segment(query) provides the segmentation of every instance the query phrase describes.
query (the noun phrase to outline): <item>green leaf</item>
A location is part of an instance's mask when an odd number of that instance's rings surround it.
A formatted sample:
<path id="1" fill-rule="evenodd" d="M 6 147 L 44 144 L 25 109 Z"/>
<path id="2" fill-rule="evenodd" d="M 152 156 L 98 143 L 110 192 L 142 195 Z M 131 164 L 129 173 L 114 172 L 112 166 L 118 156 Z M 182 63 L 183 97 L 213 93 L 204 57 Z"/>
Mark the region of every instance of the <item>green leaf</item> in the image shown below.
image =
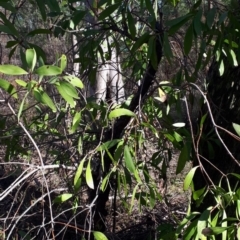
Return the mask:
<path id="1" fill-rule="evenodd" d="M 136 192 L 139 186 L 139 184 L 137 184 L 134 188 L 132 195 L 130 208 L 129 209 L 129 213 L 133 212 L 132 211 L 132 209 L 134 205 L 134 203 Z"/>
<path id="2" fill-rule="evenodd" d="M 147 43 L 150 37 L 149 33 L 144 33 L 143 35 L 139 37 L 137 41 L 133 44 L 132 49 L 131 48 L 132 53 L 134 53 L 145 43 Z"/>
<path id="3" fill-rule="evenodd" d="M 175 33 L 187 22 L 192 18 L 193 14 L 187 14 L 187 15 L 171 20 L 166 23 L 166 25 L 170 27 L 169 32 L 168 30 L 169 35 L 173 35 Z"/>
<path id="4" fill-rule="evenodd" d="M 70 106 L 70 107 L 74 108 L 72 107 L 75 107 L 76 103 L 73 98 L 74 97 L 69 96 L 67 92 L 66 92 L 64 87 L 63 87 L 59 84 L 57 85 L 56 86 L 56 87 L 60 94 Z"/>
<path id="5" fill-rule="evenodd" d="M 62 203 L 66 201 L 72 197 L 74 195 L 69 193 L 65 193 L 63 194 L 62 194 L 58 196 L 54 199 L 54 203 Z"/>
<path id="6" fill-rule="evenodd" d="M 117 108 L 119 109 L 115 109 L 110 112 L 108 118 L 109 116 L 110 121 L 111 120 L 114 118 L 116 118 L 122 116 L 136 117 L 136 114 L 133 112 L 127 109 L 121 108 Z"/>
<path id="7" fill-rule="evenodd" d="M 45 5 L 43 1 L 41 0 L 36 0 L 37 4 L 41 14 L 43 20 L 46 21 L 46 16 Z"/>
<path id="8" fill-rule="evenodd" d="M 239 137 L 240 135 L 240 125 L 235 123 L 232 123 L 233 127 L 236 132 Z"/>
<path id="9" fill-rule="evenodd" d="M 203 239 L 202 232 L 202 230 L 206 228 L 208 219 L 209 219 L 210 211 L 211 210 L 206 209 L 201 215 L 199 218 L 197 226 L 198 239 Z"/>
<path id="10" fill-rule="evenodd" d="M 72 85 L 81 89 L 84 87 L 83 82 L 78 78 L 72 75 L 66 75 L 68 76 L 64 76 L 63 79 L 64 79 L 72 84 Z"/>
<path id="11" fill-rule="evenodd" d="M 27 82 L 24 81 L 19 79 L 16 79 L 15 82 L 19 85 L 25 87 L 27 86 Z"/>
<path id="12" fill-rule="evenodd" d="M 35 73 L 39 75 L 40 76 L 56 76 L 61 74 L 62 72 L 61 68 L 57 67 L 58 66 L 45 65 L 43 66 L 42 66 L 35 70 Z"/>
<path id="13" fill-rule="evenodd" d="M 35 49 L 35 50 L 37 54 L 38 59 L 40 60 L 41 57 L 45 63 L 46 59 L 46 55 L 42 48 L 34 44 L 30 43 L 29 42 L 29 46 L 34 49 Z"/>
<path id="14" fill-rule="evenodd" d="M 8 75 L 21 75 L 28 74 L 28 72 L 27 72 L 23 69 L 17 66 L 11 65 L 5 64 L 7 65 L 0 65 L 0 72 Z"/>
<path id="15" fill-rule="evenodd" d="M 67 59 L 66 55 L 63 54 L 60 59 L 60 67 L 62 71 L 64 71 L 67 65 Z"/>
<path id="16" fill-rule="evenodd" d="M 127 169 L 132 173 L 134 173 L 135 169 L 135 165 L 132 158 L 129 148 L 127 145 L 125 145 L 124 150 L 124 158 Z"/>
<path id="17" fill-rule="evenodd" d="M 191 24 L 188 28 L 186 32 L 186 34 L 184 40 L 184 51 L 186 55 L 188 55 L 192 47 L 193 37 L 194 33 L 193 32 L 193 25 Z"/>
<path id="18" fill-rule="evenodd" d="M 186 163 L 189 159 L 189 155 L 188 148 L 187 144 L 185 144 L 181 151 L 181 153 L 180 153 L 178 161 L 176 170 L 176 174 L 179 174 L 184 168 Z"/>
<path id="19" fill-rule="evenodd" d="M 231 49 L 230 48 L 230 53 L 232 60 L 234 66 L 237 67 L 238 66 L 238 62 L 234 51 Z"/>
<path id="20" fill-rule="evenodd" d="M 93 231 L 94 238 L 97 240 L 108 240 L 108 238 L 102 233 L 97 231 Z"/>
<path id="21" fill-rule="evenodd" d="M 201 20 L 202 16 L 202 9 L 199 9 L 199 10 L 195 16 L 193 22 L 194 20 L 194 29 L 197 36 L 200 36 L 202 31 L 202 24 Z"/>
<path id="22" fill-rule="evenodd" d="M 36 64 L 37 58 L 37 57 L 36 53 L 34 49 L 27 49 L 26 52 L 26 61 L 28 65 L 28 66 L 31 70 L 32 72 L 34 69 Z"/>
<path id="23" fill-rule="evenodd" d="M 24 97 L 20 105 L 17 116 L 19 122 L 22 113 L 25 101 L 29 93 L 30 92 L 27 92 Z"/>
<path id="24" fill-rule="evenodd" d="M 183 186 L 183 188 L 185 191 L 188 190 L 188 189 L 192 182 L 192 180 L 196 170 L 199 166 L 195 166 L 197 167 L 192 168 L 189 172 L 185 178 Z"/>
<path id="25" fill-rule="evenodd" d="M 64 89 L 65 92 L 70 96 L 76 99 L 80 99 L 79 98 L 77 91 L 70 83 L 63 81 L 62 81 L 59 83 L 62 89 Z"/>
<path id="26" fill-rule="evenodd" d="M 121 2 L 117 2 L 119 3 L 113 4 L 109 6 L 101 12 L 98 18 L 98 20 L 102 20 L 108 17 L 116 10 L 117 10 L 117 9 L 121 4 Z"/>
<path id="27" fill-rule="evenodd" d="M 91 166 L 91 160 L 89 160 L 88 163 L 86 170 L 86 182 L 89 188 L 94 189 L 94 184 L 92 175 Z"/>
<path id="28" fill-rule="evenodd" d="M 78 182 L 79 178 L 80 178 L 82 173 L 85 160 L 84 158 L 83 161 L 82 159 L 77 169 L 74 179 L 74 187 Z"/>
<path id="29" fill-rule="evenodd" d="M 33 92 L 35 99 L 41 103 L 45 104 L 55 112 L 57 111 L 56 107 L 53 102 L 51 98 L 49 97 L 47 93 L 39 89 L 35 88 Z"/>
<path id="30" fill-rule="evenodd" d="M 135 21 L 133 17 L 132 16 L 131 12 L 128 10 L 127 12 L 127 16 L 128 26 L 130 34 L 132 37 L 133 38 L 135 38 L 136 34 L 136 30 Z"/>
<path id="31" fill-rule="evenodd" d="M 32 31 L 31 31 L 26 35 L 30 37 L 37 35 L 38 34 L 52 34 L 51 30 L 47 29 L 36 29 Z"/>
<path id="32" fill-rule="evenodd" d="M 163 47 L 164 56 L 166 57 L 169 63 L 170 64 L 171 64 L 173 56 L 172 50 L 169 42 L 170 42 L 168 37 L 167 34 L 164 34 Z"/>
<path id="33" fill-rule="evenodd" d="M 74 116 L 71 130 L 71 133 L 75 133 L 78 127 L 81 120 L 81 112 L 76 112 Z"/>
<path id="34" fill-rule="evenodd" d="M 224 73 L 224 64 L 223 60 L 221 60 L 219 68 L 219 73 L 221 77 Z"/>
<path id="35" fill-rule="evenodd" d="M 1 88 L 7 92 L 15 98 L 16 98 L 17 100 L 18 96 L 16 92 L 16 90 L 12 84 L 7 81 L 3 79 L 0 79 L 0 88 Z"/>
<path id="36" fill-rule="evenodd" d="M 210 30 L 214 21 L 216 12 L 216 8 L 212 8 L 208 11 L 206 19 L 207 26 L 209 27 Z"/>

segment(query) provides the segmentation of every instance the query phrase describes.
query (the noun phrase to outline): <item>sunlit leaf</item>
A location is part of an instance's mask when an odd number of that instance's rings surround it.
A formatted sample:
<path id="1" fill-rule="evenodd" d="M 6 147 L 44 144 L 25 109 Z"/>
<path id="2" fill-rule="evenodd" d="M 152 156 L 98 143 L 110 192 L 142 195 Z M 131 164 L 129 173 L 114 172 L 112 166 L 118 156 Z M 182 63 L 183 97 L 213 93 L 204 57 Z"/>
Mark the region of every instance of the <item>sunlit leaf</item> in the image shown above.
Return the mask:
<path id="1" fill-rule="evenodd" d="M 110 112 L 108 118 L 109 116 L 110 121 L 111 120 L 118 117 L 123 116 L 136 117 L 136 114 L 133 112 L 127 109 L 121 108 L 117 108 L 119 109 L 115 109 Z"/>
<path id="2" fill-rule="evenodd" d="M 14 98 L 18 98 L 18 96 L 16 92 L 16 90 L 12 84 L 7 81 L 3 79 L 0 79 L 0 88 L 4 90 L 14 97 Z"/>
<path id="3" fill-rule="evenodd" d="M 63 54 L 60 59 L 60 67 L 62 71 L 64 71 L 67 65 L 67 59 L 66 55 Z"/>
<path id="4" fill-rule="evenodd" d="M 76 172 L 74 179 L 74 186 L 77 184 L 78 180 L 81 176 L 82 173 L 85 160 L 84 158 L 83 160 L 81 160 Z"/>
<path id="5" fill-rule="evenodd" d="M 83 83 L 79 78 L 72 75 L 69 75 L 62 77 L 67 81 L 71 83 L 72 85 L 81 89 L 84 87 Z"/>
<path id="6" fill-rule="evenodd" d="M 130 151 L 128 146 L 126 145 L 124 148 L 124 158 L 127 169 L 132 173 L 134 173 L 135 169 L 135 165 L 132 158 Z"/>
<path id="7" fill-rule="evenodd" d="M 35 73 L 41 76 L 56 76 L 62 73 L 62 72 L 61 68 L 57 67 L 58 66 L 45 65 L 43 66 L 42 66 L 35 70 Z"/>
<path id="8" fill-rule="evenodd" d="M 27 49 L 26 52 L 26 61 L 28 65 L 28 66 L 31 70 L 32 72 L 34 69 L 36 64 L 37 58 L 37 57 L 36 53 L 34 49 Z"/>
<path id="9" fill-rule="evenodd" d="M 108 240 L 108 239 L 102 232 L 94 231 L 93 232 L 94 238 L 97 240 Z"/>
<path id="10" fill-rule="evenodd" d="M 240 135 L 240 125 L 235 123 L 232 123 L 233 127 L 236 132 L 239 137 Z"/>
<path id="11" fill-rule="evenodd" d="M 192 168 L 186 176 L 184 180 L 183 188 L 185 191 L 188 190 L 188 189 L 191 184 L 196 170 L 199 166 L 195 166 L 197 167 Z"/>
<path id="12" fill-rule="evenodd" d="M 66 193 L 62 194 L 58 196 L 54 199 L 54 203 L 62 203 L 70 199 L 70 198 L 74 195 L 69 193 Z"/>
<path id="13" fill-rule="evenodd" d="M 94 189 L 94 184 L 92 175 L 91 166 L 91 162 L 89 159 L 88 164 L 86 170 L 86 182 L 89 188 Z"/>
<path id="14" fill-rule="evenodd" d="M 24 75 L 29 73 L 27 72 L 23 69 L 19 67 L 14 65 L 10 65 L 6 64 L 7 65 L 0 65 L 0 72 L 8 75 Z"/>

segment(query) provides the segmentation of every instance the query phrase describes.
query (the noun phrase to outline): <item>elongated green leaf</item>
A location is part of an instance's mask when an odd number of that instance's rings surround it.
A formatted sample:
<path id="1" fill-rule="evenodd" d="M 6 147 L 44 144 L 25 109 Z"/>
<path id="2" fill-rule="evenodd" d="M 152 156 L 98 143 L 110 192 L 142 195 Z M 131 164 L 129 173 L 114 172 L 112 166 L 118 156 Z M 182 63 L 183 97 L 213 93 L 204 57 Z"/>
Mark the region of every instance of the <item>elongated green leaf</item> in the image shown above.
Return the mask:
<path id="1" fill-rule="evenodd" d="M 164 55 L 167 59 L 170 64 L 171 64 L 173 55 L 171 47 L 169 42 L 170 42 L 168 37 L 167 34 L 164 34 L 163 50 L 164 54 Z"/>
<path id="2" fill-rule="evenodd" d="M 223 209 L 222 222 L 221 226 L 227 228 L 228 224 L 228 222 L 226 221 L 224 221 L 227 217 L 226 211 L 224 210 Z M 223 231 L 222 234 L 222 240 L 227 240 L 227 231 Z"/>
<path id="3" fill-rule="evenodd" d="M 136 34 L 136 28 L 134 19 L 130 11 L 128 9 L 127 14 L 128 26 L 130 33 L 130 35 L 133 37 L 131 38 L 135 38 Z"/>
<path id="4" fill-rule="evenodd" d="M 86 170 L 86 182 L 89 188 L 94 189 L 94 184 L 92 175 L 91 166 L 91 162 L 89 159 L 88 164 Z"/>
<path id="5" fill-rule="evenodd" d="M 42 48 L 37 45 L 30 43 L 29 42 L 29 46 L 34 49 L 35 49 L 35 50 L 37 54 L 38 59 L 40 60 L 41 57 L 42 59 L 45 63 L 46 59 L 46 55 Z"/>
<path id="6" fill-rule="evenodd" d="M 197 13 L 194 18 L 194 30 L 197 36 L 200 36 L 202 31 L 202 24 L 201 20 L 202 16 L 202 9 L 199 9 Z"/>
<path id="7" fill-rule="evenodd" d="M 33 92 L 35 99 L 41 103 L 45 104 L 55 112 L 57 111 L 56 107 L 53 102 L 51 98 L 49 97 L 47 93 L 43 91 L 36 88 L 35 88 Z"/>
<path id="8" fill-rule="evenodd" d="M 46 21 L 46 16 L 45 5 L 43 1 L 41 0 L 36 0 L 37 4 L 41 14 L 43 20 Z"/>
<path id="9" fill-rule="evenodd" d="M 169 32 L 168 30 L 169 35 L 173 35 L 175 33 L 187 22 L 191 19 L 193 15 L 191 14 L 187 14 L 187 15 L 171 20 L 166 23 L 166 25 L 170 27 Z"/>
<path id="10" fill-rule="evenodd" d="M 184 240 L 189 240 L 196 239 L 192 236 L 196 233 L 197 227 L 197 219 L 192 222 L 191 223 L 186 229 L 184 232 L 183 237 Z"/>
<path id="11" fill-rule="evenodd" d="M 140 37 L 139 38 L 134 44 L 132 47 L 132 50 L 131 48 L 132 53 L 134 53 L 145 43 L 147 43 L 150 37 L 149 33 L 145 33 Z"/>
<path id="12" fill-rule="evenodd" d="M 186 163 L 189 159 L 189 155 L 188 148 L 187 144 L 185 144 L 181 151 L 181 153 L 180 153 L 178 161 L 176 170 L 176 174 L 179 174 L 184 168 Z"/>
<path id="13" fill-rule="evenodd" d="M 64 76 L 63 79 L 64 79 L 72 84 L 72 85 L 81 89 L 84 87 L 83 82 L 78 78 L 72 75 L 66 75 L 68 76 Z"/>
<path id="14" fill-rule="evenodd" d="M 93 234 L 95 239 L 98 240 L 108 240 L 108 239 L 102 232 L 94 231 Z"/>
<path id="15" fill-rule="evenodd" d="M 62 72 L 61 68 L 57 67 L 58 66 L 45 65 L 43 66 L 42 66 L 35 70 L 35 73 L 39 75 L 40 76 L 56 76 L 62 73 Z"/>
<path id="16" fill-rule="evenodd" d="M 76 112 L 74 116 L 71 130 L 71 133 L 75 133 L 78 127 L 81 120 L 81 112 Z"/>
<path id="17" fill-rule="evenodd" d="M 60 67 L 62 71 L 64 71 L 67 65 L 67 59 L 66 55 L 63 54 L 60 59 Z"/>
<path id="18" fill-rule="evenodd" d="M 81 176 L 82 173 L 85 160 L 84 158 L 83 161 L 82 159 L 77 169 L 74 179 L 74 186 L 77 184 L 78 180 Z"/>
<path id="19" fill-rule="evenodd" d="M 194 34 L 193 29 L 193 25 L 191 24 L 188 28 L 186 32 L 186 34 L 184 40 L 184 51 L 186 55 L 188 55 L 192 47 L 193 38 Z"/>
<path id="20" fill-rule="evenodd" d="M 133 212 L 132 211 L 132 209 L 134 205 L 134 203 L 136 192 L 139 186 L 139 184 L 137 184 L 134 188 L 132 195 L 130 208 L 129 209 L 129 213 Z"/>
<path id="21" fill-rule="evenodd" d="M 237 67 L 238 65 L 238 63 L 235 52 L 231 49 L 230 48 L 230 53 L 232 60 L 234 66 Z"/>
<path id="22" fill-rule="evenodd" d="M 25 101 L 29 93 L 30 92 L 27 92 L 24 97 L 20 105 L 17 116 L 18 120 L 19 121 L 23 110 Z"/>
<path id="23" fill-rule="evenodd" d="M 15 82 L 19 85 L 25 87 L 27 86 L 27 82 L 24 81 L 19 79 L 16 79 Z"/>
<path id="24" fill-rule="evenodd" d="M 17 100 L 18 96 L 16 92 L 16 90 L 12 84 L 7 81 L 3 79 L 0 79 L 0 88 L 4 90 L 14 97 L 15 98 L 16 98 Z"/>
<path id="25" fill-rule="evenodd" d="M 30 37 L 37 35 L 38 34 L 52 34 L 51 30 L 47 29 L 36 29 L 32 31 L 31 31 L 26 35 Z"/>
<path id="26" fill-rule="evenodd" d="M 130 151 L 128 146 L 126 145 L 124 148 L 124 158 L 127 169 L 132 173 L 134 173 L 135 169 L 135 165 L 132 158 Z"/>
<path id="27" fill-rule="evenodd" d="M 72 197 L 74 195 L 69 193 L 65 193 L 63 194 L 62 194 L 58 196 L 54 199 L 54 203 L 62 203 L 66 201 Z"/>
<path id="28" fill-rule="evenodd" d="M 221 77 L 224 73 L 225 67 L 224 69 L 224 64 L 223 60 L 221 60 L 219 68 L 219 73 Z"/>
<path id="29" fill-rule="evenodd" d="M 127 109 L 121 108 L 117 108 L 119 109 L 115 109 L 110 112 L 109 116 L 108 116 L 111 121 L 114 117 L 115 118 L 122 116 L 136 117 L 136 114 L 133 112 Z"/>
<path id="30" fill-rule="evenodd" d="M 34 49 L 27 49 L 26 52 L 26 61 L 28 65 L 28 66 L 31 70 L 32 72 L 34 69 L 36 64 L 37 58 L 37 57 L 36 53 Z"/>
<path id="31" fill-rule="evenodd" d="M 212 8 L 208 11 L 206 19 L 207 26 L 211 29 L 212 25 L 214 21 L 216 12 L 216 8 Z"/>
<path id="32" fill-rule="evenodd" d="M 208 209 L 204 211 L 199 218 L 197 226 L 198 238 L 199 239 L 203 239 L 203 237 L 202 234 L 203 236 L 202 230 L 206 228 L 207 226 L 207 222 L 209 218 L 210 213 L 210 209 L 209 211 Z"/>
<path id="33" fill-rule="evenodd" d="M 76 99 L 80 99 L 79 98 L 78 94 L 76 90 L 70 83 L 63 81 L 61 81 L 60 84 L 61 88 L 63 88 L 66 93 L 70 96 Z"/>
<path id="34" fill-rule="evenodd" d="M 28 72 L 27 72 L 23 69 L 17 66 L 11 65 L 5 64 L 7 65 L 0 65 L 0 72 L 8 75 L 21 75 L 28 74 Z"/>
<path id="35" fill-rule="evenodd" d="M 240 125 L 235 123 L 232 123 L 233 127 L 236 132 L 239 137 L 240 135 Z"/>
<path id="36" fill-rule="evenodd" d="M 199 166 L 195 166 L 197 167 L 192 168 L 189 172 L 185 178 L 184 183 L 183 189 L 186 191 L 186 189 L 187 191 L 192 182 L 192 180 L 196 170 Z"/>
<path id="37" fill-rule="evenodd" d="M 65 91 L 65 87 L 64 89 L 60 84 L 57 84 L 56 87 L 60 94 L 70 106 L 71 107 L 75 107 L 76 103 L 73 98 L 74 97 L 69 96 L 67 92 Z"/>
<path id="38" fill-rule="evenodd" d="M 101 12 L 98 18 L 98 20 L 102 20 L 108 17 L 120 6 L 121 2 L 117 2 L 119 3 L 113 4 L 109 6 Z"/>

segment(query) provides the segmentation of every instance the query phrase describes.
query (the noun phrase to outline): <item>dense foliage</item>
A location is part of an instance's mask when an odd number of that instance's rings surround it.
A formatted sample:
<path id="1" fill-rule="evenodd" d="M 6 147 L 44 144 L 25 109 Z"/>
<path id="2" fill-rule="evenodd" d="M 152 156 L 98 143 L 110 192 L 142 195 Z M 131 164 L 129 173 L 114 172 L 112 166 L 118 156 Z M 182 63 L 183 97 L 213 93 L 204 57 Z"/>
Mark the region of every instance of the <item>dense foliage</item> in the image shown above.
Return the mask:
<path id="1" fill-rule="evenodd" d="M 191 201 L 184 218 L 173 226 L 169 224 L 157 226 L 154 230 L 158 239 L 240 239 L 239 224 L 240 213 L 239 166 L 240 132 L 239 99 L 239 34 L 240 30 L 239 13 L 239 1 L 223 2 L 155 1 L 147 0 L 133 1 L 110 0 L 95 1 L 53 0 L 11 1 L 0 1 L 0 27 L 2 42 L 6 41 L 0 67 L 0 105 L 0 145 L 2 174 L 13 178 L 10 183 L 1 186 L 0 202 L 10 198 L 13 202 L 0 224 L 2 239 L 11 239 L 19 235 L 24 240 L 36 236 L 40 239 L 59 239 L 64 236 L 70 240 L 69 233 L 77 239 L 84 238 L 107 239 L 106 227 L 107 207 L 110 195 L 114 195 L 112 233 L 115 233 L 116 201 L 120 202 L 130 213 L 138 204 L 139 212 L 144 207 L 151 209 L 159 202 L 167 201 L 152 172 L 157 172 L 158 177 L 166 180 L 168 166 L 174 152 L 179 151 L 176 174 L 181 173 L 188 162 L 192 162 L 192 167 L 185 177 L 183 189 L 192 191 Z M 97 103 L 87 90 L 96 83 L 96 76 L 100 63 L 110 61 L 114 50 L 120 56 L 126 99 L 122 104 Z M 35 194 L 28 196 L 29 205 L 24 203 L 20 190 L 26 193 L 32 183 Z M 24 223 L 34 211 L 41 215 L 39 222 L 28 224 Z M 14 201 L 21 202 L 17 209 Z M 141 155 L 147 150 L 147 157 Z"/>

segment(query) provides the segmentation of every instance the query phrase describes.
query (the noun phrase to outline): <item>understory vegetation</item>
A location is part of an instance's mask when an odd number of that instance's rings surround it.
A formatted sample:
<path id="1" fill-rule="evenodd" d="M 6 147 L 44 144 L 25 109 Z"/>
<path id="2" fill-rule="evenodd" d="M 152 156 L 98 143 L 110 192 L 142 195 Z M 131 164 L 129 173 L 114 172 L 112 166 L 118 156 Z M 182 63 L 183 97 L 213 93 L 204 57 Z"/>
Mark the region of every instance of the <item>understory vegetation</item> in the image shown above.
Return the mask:
<path id="1" fill-rule="evenodd" d="M 0 0 L 0 30 L 1 34 L 0 53 L 0 239 L 168 239 L 240 239 L 240 80 L 240 2 L 235 0 L 209 1 L 100 0 L 86 1 L 64 0 Z M 109 99 L 96 100 L 97 73 L 108 64 L 124 82 L 125 100 L 120 102 Z"/>

